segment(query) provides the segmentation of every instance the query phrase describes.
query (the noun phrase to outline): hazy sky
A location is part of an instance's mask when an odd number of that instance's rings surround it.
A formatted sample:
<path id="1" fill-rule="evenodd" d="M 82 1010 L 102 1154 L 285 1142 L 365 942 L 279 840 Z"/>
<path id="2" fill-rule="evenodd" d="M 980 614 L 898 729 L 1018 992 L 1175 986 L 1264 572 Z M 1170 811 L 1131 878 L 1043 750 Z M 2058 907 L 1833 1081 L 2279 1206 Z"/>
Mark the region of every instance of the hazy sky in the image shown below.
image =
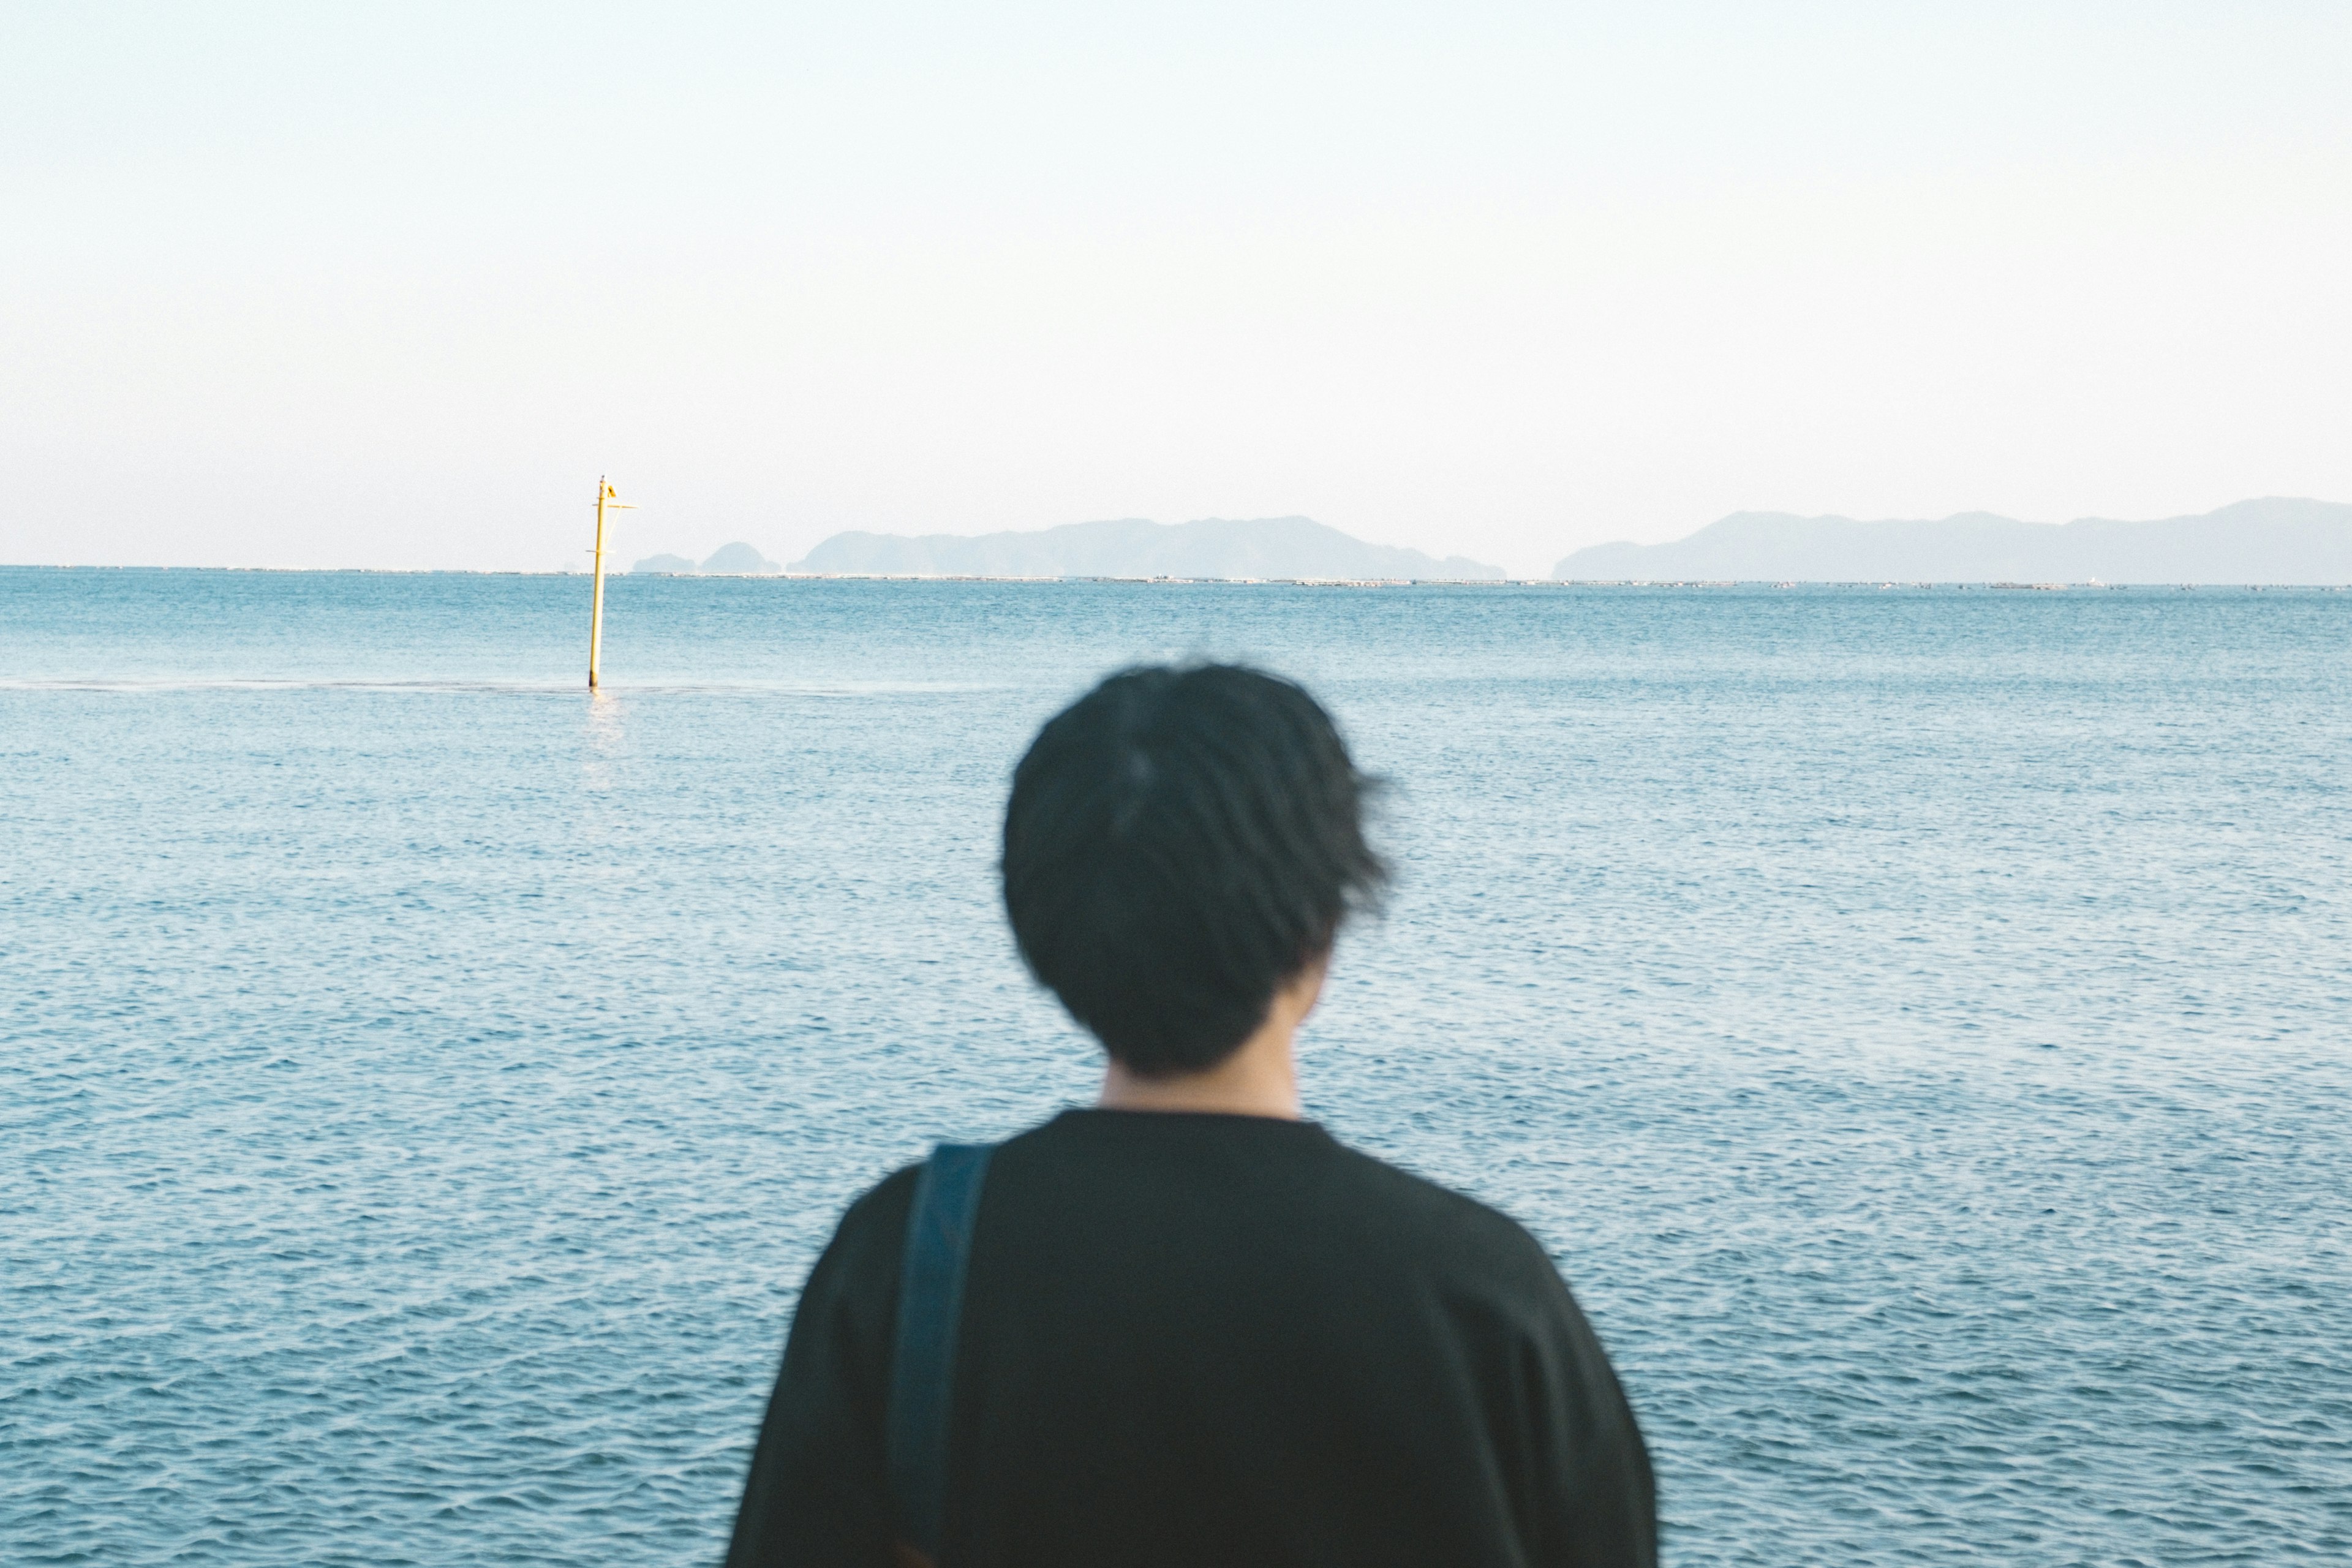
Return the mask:
<path id="1" fill-rule="evenodd" d="M 9 5 L 0 11 L 0 561 L 555 568 L 581 559 L 597 473 L 645 507 L 624 517 L 620 557 L 746 540 L 787 561 L 834 530 L 974 531 L 1100 518 L 1304 513 L 1364 537 L 1542 571 L 1574 546 L 1677 537 L 1729 510 L 2160 516 L 2271 492 L 2352 500 L 2352 4 L 1415 5 L 603 6 L 562 5 Z"/>

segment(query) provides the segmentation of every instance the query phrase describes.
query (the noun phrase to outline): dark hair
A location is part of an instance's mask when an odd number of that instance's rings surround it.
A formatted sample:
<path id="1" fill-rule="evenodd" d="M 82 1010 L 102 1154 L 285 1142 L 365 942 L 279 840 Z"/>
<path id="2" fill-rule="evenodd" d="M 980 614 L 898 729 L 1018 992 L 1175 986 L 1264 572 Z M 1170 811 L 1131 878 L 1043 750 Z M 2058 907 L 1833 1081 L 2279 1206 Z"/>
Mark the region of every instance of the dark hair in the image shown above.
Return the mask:
<path id="1" fill-rule="evenodd" d="M 1015 770 L 1003 830 L 1002 871 L 1006 910 L 1027 966 L 1124 1067 L 1152 1077 L 1204 1069 L 1225 1058 L 1261 1025 L 1279 986 L 1328 952 L 1344 918 L 1375 900 L 1388 872 L 1362 834 L 1362 806 L 1373 783 L 1358 772 L 1328 714 L 1298 685 L 1242 666 L 1135 668 L 1114 674 L 1045 724 Z"/>

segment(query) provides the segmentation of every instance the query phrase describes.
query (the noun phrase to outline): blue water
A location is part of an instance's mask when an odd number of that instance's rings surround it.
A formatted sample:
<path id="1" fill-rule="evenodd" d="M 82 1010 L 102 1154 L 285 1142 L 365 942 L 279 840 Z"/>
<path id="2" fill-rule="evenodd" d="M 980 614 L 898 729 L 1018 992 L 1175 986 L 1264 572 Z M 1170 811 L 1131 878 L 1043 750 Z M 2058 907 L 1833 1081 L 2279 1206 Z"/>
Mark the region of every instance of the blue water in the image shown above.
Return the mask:
<path id="1" fill-rule="evenodd" d="M 995 911 L 990 844 L 1010 765 L 1034 724 L 1108 666 L 1192 652 L 1253 657 L 1312 682 L 1392 790 L 1381 832 L 1403 873 L 1388 917 L 1349 938 L 1304 1059 L 1311 1110 L 1349 1140 L 1508 1208 L 1549 1243 L 1611 1346 L 1656 1455 L 1675 1563 L 2340 1563 L 2352 1542 L 2352 599 L 2321 592 L 1221 587 L 621 579 L 612 589 L 605 697 L 579 691 L 587 590 L 581 579 L 3 570 L 0 605 L 0 1560 L 120 1564 L 709 1563 L 722 1542 L 798 1282 L 846 1198 L 935 1137 L 1000 1135 L 1090 1093 L 1092 1051 L 1023 978 Z"/>

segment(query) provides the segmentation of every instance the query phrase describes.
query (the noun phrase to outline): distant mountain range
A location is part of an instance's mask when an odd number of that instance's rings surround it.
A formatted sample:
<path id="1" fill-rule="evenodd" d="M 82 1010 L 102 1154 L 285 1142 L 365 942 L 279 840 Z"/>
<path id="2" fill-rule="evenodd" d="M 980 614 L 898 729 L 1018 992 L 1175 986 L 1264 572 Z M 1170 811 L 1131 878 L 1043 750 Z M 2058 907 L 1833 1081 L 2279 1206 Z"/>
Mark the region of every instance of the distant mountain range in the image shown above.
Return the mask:
<path id="1" fill-rule="evenodd" d="M 1651 545 L 1619 542 L 1581 549 L 1558 563 L 1552 576 L 1567 580 L 1648 580 L 2352 584 L 2352 505 L 2283 497 L 2242 501 L 2206 514 L 2147 521 L 2084 519 L 2063 524 L 2033 523 L 1981 512 L 1935 520 L 1872 521 L 1769 512 L 1737 512 L 1676 542 Z M 1250 520 L 1209 519 L 1172 525 L 1127 519 L 975 536 L 837 532 L 788 569 L 796 574 L 899 576 L 1502 580 L 1503 568 L 1457 556 L 1439 559 L 1415 550 L 1370 544 L 1301 516 Z M 665 553 L 635 562 L 636 573 L 760 574 L 786 571 L 749 543 L 735 542 L 701 562 Z"/>
<path id="2" fill-rule="evenodd" d="M 1208 519 L 1173 525 L 1129 519 L 1070 524 L 1035 531 L 911 537 L 854 531 L 834 534 L 790 569 L 805 574 L 1018 577 L 1169 577 L 1220 579 L 1385 579 L 1501 580 L 1502 568 L 1456 556 L 1438 559 L 1418 551 L 1368 543 L 1302 516 L 1251 520 Z"/>
<path id="3" fill-rule="evenodd" d="M 1570 580 L 1716 580 L 2171 583 L 2352 584 L 2352 505 L 2272 497 L 2239 502 L 2203 515 L 2137 522 L 2088 518 L 2061 525 L 2032 523 L 1985 513 L 1965 513 L 1937 521 L 1870 521 L 1766 512 L 1737 512 L 1675 543 L 1610 543 L 1580 550 L 1558 563 L 1552 576 Z"/>
<path id="4" fill-rule="evenodd" d="M 750 544 L 738 542 L 724 545 L 698 565 L 688 558 L 665 552 L 637 561 L 631 569 L 633 574 L 772 574 L 783 569 Z"/>

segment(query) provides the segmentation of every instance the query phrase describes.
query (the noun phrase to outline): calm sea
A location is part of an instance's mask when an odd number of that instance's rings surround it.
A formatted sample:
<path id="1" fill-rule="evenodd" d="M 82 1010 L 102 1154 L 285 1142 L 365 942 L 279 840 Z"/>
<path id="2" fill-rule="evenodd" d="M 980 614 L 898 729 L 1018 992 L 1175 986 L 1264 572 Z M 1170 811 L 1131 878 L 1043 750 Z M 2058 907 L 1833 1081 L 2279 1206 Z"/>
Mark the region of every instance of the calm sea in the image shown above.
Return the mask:
<path id="1" fill-rule="evenodd" d="M 605 697 L 586 696 L 581 578 L 0 570 L 0 1558 L 11 1563 L 702 1563 L 719 1551 L 799 1282 L 845 1200 L 936 1138 L 1002 1135 L 1089 1096 L 1093 1053 L 1022 975 L 993 905 L 991 840 L 1011 763 L 1038 721 L 1111 666 L 1193 653 L 1247 657 L 1309 681 L 1392 788 L 1381 832 L 1403 872 L 1390 914 L 1348 938 L 1304 1061 L 1312 1111 L 1348 1140 L 1504 1206 L 1547 1241 L 1612 1348 L 1656 1455 L 1675 1563 L 2341 1563 L 2352 1549 L 2352 595 L 2329 592 L 1417 588 L 618 580 L 611 592 Z"/>

